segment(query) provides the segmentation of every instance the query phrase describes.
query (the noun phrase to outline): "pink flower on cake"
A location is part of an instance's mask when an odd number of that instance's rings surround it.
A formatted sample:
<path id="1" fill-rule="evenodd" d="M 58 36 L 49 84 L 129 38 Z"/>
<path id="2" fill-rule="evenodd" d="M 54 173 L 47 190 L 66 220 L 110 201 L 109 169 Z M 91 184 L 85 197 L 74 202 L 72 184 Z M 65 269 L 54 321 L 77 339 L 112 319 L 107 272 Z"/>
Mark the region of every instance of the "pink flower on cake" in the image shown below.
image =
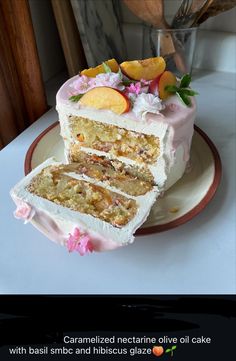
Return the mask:
<path id="1" fill-rule="evenodd" d="M 67 241 L 67 247 L 69 252 L 77 251 L 81 256 L 85 255 L 86 253 L 93 252 L 93 246 L 90 239 L 89 235 L 85 234 L 81 234 L 80 230 L 76 227 L 73 232 L 73 234 L 69 234 L 69 237 Z"/>
<path id="2" fill-rule="evenodd" d="M 150 86 L 148 85 L 152 82 L 149 80 L 141 79 L 140 81 L 143 87 L 144 86 Z"/>
<path id="3" fill-rule="evenodd" d="M 132 83 L 131 82 L 130 86 L 126 87 L 126 93 L 136 94 L 136 95 L 140 94 L 141 90 L 141 83 L 139 82 L 135 83 L 136 84 Z"/>
<path id="4" fill-rule="evenodd" d="M 75 89 L 77 93 L 82 94 L 86 93 L 86 92 L 92 88 L 93 82 L 91 80 L 93 79 L 81 74 L 71 85 L 71 87 Z"/>
<path id="5" fill-rule="evenodd" d="M 125 91 L 126 95 L 131 96 L 129 95 L 135 94 L 136 96 L 142 93 L 147 93 L 148 91 L 149 83 L 151 82 L 142 79 L 138 82 L 134 83 L 131 83 L 130 86 L 126 87 Z"/>
<path id="6" fill-rule="evenodd" d="M 74 82 L 72 82 L 70 86 L 75 90 L 71 93 L 71 95 L 84 94 L 90 90 L 96 87 L 104 86 L 122 90 L 125 88 L 121 83 L 121 79 L 119 74 L 111 72 L 112 73 L 104 73 L 98 74 L 95 78 L 91 78 L 84 75 L 79 76 Z"/>
<path id="7" fill-rule="evenodd" d="M 116 89 L 123 90 L 124 88 L 124 87 L 121 83 L 121 79 L 119 73 L 115 73 L 111 72 L 109 73 L 104 73 L 98 74 L 94 79 L 93 77 L 93 82 L 91 83 L 91 87 L 95 87 L 104 86 L 111 87 Z"/>
<path id="8" fill-rule="evenodd" d="M 19 219 L 23 219 L 25 224 L 29 222 L 34 216 L 35 214 L 35 210 L 29 205 L 25 202 L 20 202 L 17 206 L 17 208 L 14 213 L 15 218 Z"/>

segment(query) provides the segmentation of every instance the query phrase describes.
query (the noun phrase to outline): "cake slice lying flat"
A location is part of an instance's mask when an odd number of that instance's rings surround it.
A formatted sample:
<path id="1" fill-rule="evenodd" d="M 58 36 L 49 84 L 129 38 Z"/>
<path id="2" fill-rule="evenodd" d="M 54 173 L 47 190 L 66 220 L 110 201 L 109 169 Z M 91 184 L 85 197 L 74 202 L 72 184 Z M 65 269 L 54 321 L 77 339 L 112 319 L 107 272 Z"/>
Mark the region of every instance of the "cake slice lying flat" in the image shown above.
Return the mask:
<path id="1" fill-rule="evenodd" d="M 158 190 L 148 178 L 147 174 L 136 175 L 137 170 L 118 162 L 113 162 L 103 157 L 96 157 L 81 153 L 79 162 L 65 165 L 56 161 L 51 157 L 35 169 L 16 185 L 11 191 L 11 195 L 17 206 L 15 216 L 31 222 L 50 239 L 67 247 L 69 251 L 76 250 L 82 255 L 87 252 L 109 250 L 133 242 L 135 232 L 145 221 L 158 194 Z"/>

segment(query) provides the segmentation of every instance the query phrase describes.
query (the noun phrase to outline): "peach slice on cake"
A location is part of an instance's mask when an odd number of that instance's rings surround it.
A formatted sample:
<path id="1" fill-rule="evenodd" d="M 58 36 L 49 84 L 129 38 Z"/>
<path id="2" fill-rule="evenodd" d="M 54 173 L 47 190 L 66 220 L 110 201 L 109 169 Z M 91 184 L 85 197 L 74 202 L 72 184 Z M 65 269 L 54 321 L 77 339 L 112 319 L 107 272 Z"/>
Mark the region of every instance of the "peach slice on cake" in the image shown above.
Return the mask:
<path id="1" fill-rule="evenodd" d="M 90 90 L 82 96 L 80 100 L 80 104 L 93 108 L 98 109 L 105 109 L 110 110 L 120 115 L 121 114 L 129 111 L 130 107 L 130 102 L 128 98 L 122 93 L 116 89 L 103 86 L 105 87 L 97 87 Z"/>
<path id="2" fill-rule="evenodd" d="M 142 60 L 127 61 L 120 64 L 121 69 L 123 73 L 131 79 L 138 80 L 144 79 L 147 80 L 151 80 L 157 77 L 162 73 L 164 72 L 166 65 L 164 58 L 160 57 L 152 57 L 154 58 L 150 58 Z"/>
<path id="3" fill-rule="evenodd" d="M 173 73 L 169 71 L 166 71 L 160 76 L 158 84 L 159 93 L 159 97 L 163 100 L 167 99 L 172 94 L 166 90 L 166 86 L 170 85 L 175 86 L 177 82 L 176 77 Z"/>
<path id="4" fill-rule="evenodd" d="M 84 75 L 85 75 L 89 77 L 97 77 L 95 76 L 101 73 L 105 73 L 105 68 L 104 70 L 103 64 L 101 64 L 96 67 L 93 68 L 85 69 L 79 74 Z M 112 72 L 118 72 L 119 70 L 119 65 L 115 59 L 111 59 L 104 62 L 106 63 L 104 64 L 108 65 Z"/>
<path id="5" fill-rule="evenodd" d="M 149 88 L 151 93 L 155 95 L 159 94 L 159 97 L 163 100 L 167 99 L 172 94 L 166 90 L 166 86 L 168 85 L 175 86 L 177 82 L 176 77 L 172 72 L 168 71 L 164 71 L 161 75 L 153 80 L 150 84 Z"/>

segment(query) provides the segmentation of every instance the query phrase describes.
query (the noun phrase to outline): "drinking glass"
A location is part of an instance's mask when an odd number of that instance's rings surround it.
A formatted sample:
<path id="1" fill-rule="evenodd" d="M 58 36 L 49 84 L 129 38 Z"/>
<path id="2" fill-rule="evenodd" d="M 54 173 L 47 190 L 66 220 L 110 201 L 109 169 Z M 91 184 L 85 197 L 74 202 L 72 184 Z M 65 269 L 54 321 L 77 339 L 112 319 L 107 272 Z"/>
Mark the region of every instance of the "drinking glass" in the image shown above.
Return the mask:
<path id="1" fill-rule="evenodd" d="M 196 42 L 197 28 L 177 29 L 157 29 L 152 27 L 144 26 L 143 29 L 143 58 L 147 58 L 157 56 L 162 56 L 165 60 L 167 65 L 166 68 L 174 73 L 176 76 L 181 77 L 183 74 L 187 73 L 191 74 L 193 61 L 194 57 L 194 53 Z"/>

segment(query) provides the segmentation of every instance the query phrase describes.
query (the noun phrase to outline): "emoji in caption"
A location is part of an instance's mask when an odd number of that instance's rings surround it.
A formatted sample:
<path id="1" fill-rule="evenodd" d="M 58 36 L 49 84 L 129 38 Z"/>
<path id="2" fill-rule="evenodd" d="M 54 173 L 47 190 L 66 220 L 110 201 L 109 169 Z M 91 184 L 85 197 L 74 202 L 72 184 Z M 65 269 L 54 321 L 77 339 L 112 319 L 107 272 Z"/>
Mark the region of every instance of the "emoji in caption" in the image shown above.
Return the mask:
<path id="1" fill-rule="evenodd" d="M 158 357 L 163 355 L 164 353 L 164 348 L 161 346 L 154 346 L 152 350 L 153 354 Z"/>

